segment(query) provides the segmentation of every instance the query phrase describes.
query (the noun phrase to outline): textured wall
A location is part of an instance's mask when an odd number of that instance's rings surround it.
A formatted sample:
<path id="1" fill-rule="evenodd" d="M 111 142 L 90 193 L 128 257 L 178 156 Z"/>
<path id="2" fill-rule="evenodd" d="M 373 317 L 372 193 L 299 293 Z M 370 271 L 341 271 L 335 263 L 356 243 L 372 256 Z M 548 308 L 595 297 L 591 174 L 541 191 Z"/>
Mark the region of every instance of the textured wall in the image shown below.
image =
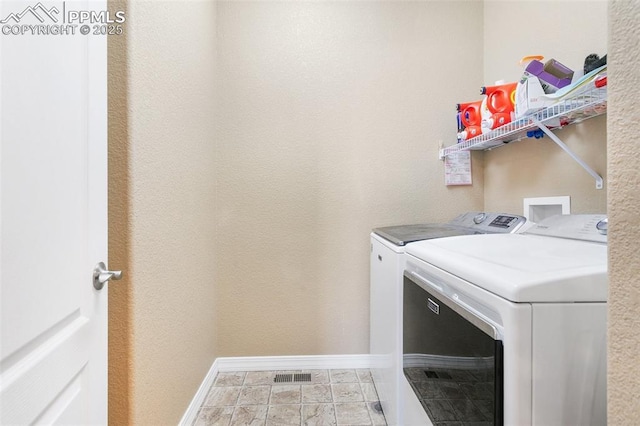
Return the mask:
<path id="1" fill-rule="evenodd" d="M 592 52 L 603 56 L 607 51 L 607 2 L 602 0 L 592 1 L 517 1 L 513 2 L 486 0 L 484 14 L 484 84 L 489 85 L 500 79 L 510 82 L 519 79 L 523 70 L 518 63 L 523 56 L 537 54 L 543 55 L 547 59 L 554 58 L 575 70 L 582 69 L 585 57 Z M 606 189 L 608 184 L 605 178 L 605 190 L 596 190 L 594 179 L 552 141 L 547 137 L 539 140 L 533 139 L 523 140 L 485 154 L 485 209 L 491 210 L 509 211 L 522 214 L 523 198 L 564 195 L 571 196 L 572 213 L 606 213 Z M 571 126 L 556 133 L 559 137 L 601 176 L 606 177 L 606 117 L 597 117 L 576 126 Z"/>
<path id="2" fill-rule="evenodd" d="M 637 140 L 640 129 L 637 112 L 637 89 L 640 85 L 640 51 L 637 44 L 640 39 L 640 2 L 623 0 L 610 2 L 610 60 L 609 73 L 610 79 L 608 119 L 609 133 L 608 159 L 609 173 L 609 192 L 608 203 L 610 222 L 609 247 L 609 274 L 610 278 L 609 301 L 609 388 L 608 425 L 637 425 L 640 418 L 640 312 L 640 257 L 638 251 L 640 244 L 640 220 L 638 215 L 640 172 L 637 161 L 640 156 L 640 145 Z"/>
<path id="3" fill-rule="evenodd" d="M 215 358 L 214 301 L 214 244 L 218 243 L 212 218 L 216 198 L 214 190 L 215 42 L 216 4 L 212 1 L 129 1 L 127 14 L 126 44 L 111 37 L 110 56 L 110 248 L 111 266 L 124 268 L 125 280 L 113 284 L 110 293 L 110 423 L 145 425 L 177 424 Z"/>
<path id="4" fill-rule="evenodd" d="M 481 84 L 480 76 L 468 72 L 467 66 L 482 70 L 482 2 L 285 2 L 221 2 L 218 6 L 219 97 L 221 108 L 215 165 L 217 190 L 216 215 L 216 308 L 219 354 L 229 356 L 368 353 L 369 317 L 368 234 L 372 227 L 410 222 L 447 220 L 462 211 L 482 208 L 482 160 L 475 159 L 474 187 L 446 188 L 444 182 L 442 163 L 437 159 L 438 141 L 455 142 L 455 104 Z"/>
<path id="5" fill-rule="evenodd" d="M 108 372 L 108 423 L 115 425 L 122 425 L 130 423 L 133 393 L 132 372 L 132 315 L 131 310 L 132 300 L 131 251 L 130 206 L 131 202 L 129 160 L 129 120 L 127 84 L 128 80 L 127 30 L 122 35 L 108 38 L 108 128 L 109 208 L 108 212 L 109 228 L 108 234 L 109 256 L 109 267 L 125 271 L 122 280 L 109 283 Z M 126 1 L 109 1 L 110 11 L 126 10 Z"/>

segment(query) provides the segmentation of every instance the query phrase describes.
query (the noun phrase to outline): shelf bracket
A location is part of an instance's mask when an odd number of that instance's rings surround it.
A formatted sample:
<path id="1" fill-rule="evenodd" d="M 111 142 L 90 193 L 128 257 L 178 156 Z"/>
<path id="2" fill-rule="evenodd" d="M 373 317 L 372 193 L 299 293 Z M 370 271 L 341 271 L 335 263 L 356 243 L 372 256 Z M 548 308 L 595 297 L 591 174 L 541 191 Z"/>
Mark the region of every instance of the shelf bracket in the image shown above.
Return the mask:
<path id="1" fill-rule="evenodd" d="M 541 122 L 533 118 L 533 123 L 538 127 L 554 142 L 561 148 L 570 156 L 588 173 L 595 179 L 596 183 L 596 189 L 603 189 L 603 178 L 597 173 L 587 164 L 579 157 L 565 144 L 545 125 Z"/>

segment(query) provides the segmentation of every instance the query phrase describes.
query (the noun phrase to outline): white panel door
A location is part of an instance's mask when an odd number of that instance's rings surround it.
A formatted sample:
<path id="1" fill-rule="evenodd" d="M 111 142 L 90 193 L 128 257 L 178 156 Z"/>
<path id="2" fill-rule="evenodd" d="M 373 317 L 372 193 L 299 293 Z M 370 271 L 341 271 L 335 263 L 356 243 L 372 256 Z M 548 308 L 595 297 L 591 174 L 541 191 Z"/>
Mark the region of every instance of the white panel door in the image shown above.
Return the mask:
<path id="1" fill-rule="evenodd" d="M 92 271 L 97 262 L 107 261 L 106 88 L 106 37 L 89 35 L 0 35 L 0 253 L 1 257 L 0 284 L 0 424 L 107 424 L 107 287 L 99 291 L 92 286 Z M 4 1 L 0 1 L 0 19 L 38 5 L 37 1 Z M 106 10 L 106 2 L 72 2 L 75 8 Z M 63 2 L 43 1 L 44 8 L 59 7 Z M 23 21 L 34 18 L 30 12 L 22 16 Z"/>

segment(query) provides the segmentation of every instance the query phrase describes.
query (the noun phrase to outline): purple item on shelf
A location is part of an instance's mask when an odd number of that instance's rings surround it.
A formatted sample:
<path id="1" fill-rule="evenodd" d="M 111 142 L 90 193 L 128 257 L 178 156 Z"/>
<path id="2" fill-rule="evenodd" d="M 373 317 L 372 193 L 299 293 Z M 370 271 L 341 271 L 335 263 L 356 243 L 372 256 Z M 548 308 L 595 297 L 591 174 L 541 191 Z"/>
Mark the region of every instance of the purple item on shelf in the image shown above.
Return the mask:
<path id="1" fill-rule="evenodd" d="M 552 93 L 561 88 L 570 84 L 573 76 L 573 71 L 560 63 L 553 59 L 551 59 L 544 64 L 537 60 L 532 60 L 525 70 L 525 72 L 538 78 L 541 83 L 545 93 Z"/>

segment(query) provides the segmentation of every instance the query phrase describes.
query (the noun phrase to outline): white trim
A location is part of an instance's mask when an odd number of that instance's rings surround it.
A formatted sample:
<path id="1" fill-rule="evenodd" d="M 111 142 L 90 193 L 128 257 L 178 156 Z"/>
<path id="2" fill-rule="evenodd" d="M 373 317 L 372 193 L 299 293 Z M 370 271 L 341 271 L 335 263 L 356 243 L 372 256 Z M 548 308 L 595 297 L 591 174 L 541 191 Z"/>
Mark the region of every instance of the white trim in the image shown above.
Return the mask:
<path id="1" fill-rule="evenodd" d="M 195 422 L 200 408 L 204 402 L 208 392 L 212 385 L 218 373 L 218 359 L 216 359 L 209 370 L 200 386 L 179 423 L 179 426 L 190 426 Z"/>
<path id="2" fill-rule="evenodd" d="M 189 426 L 193 424 L 210 388 L 213 384 L 218 372 L 239 371 L 288 370 L 340 369 L 358 369 L 371 367 L 371 357 L 368 353 L 360 355 L 331 355 L 309 356 L 241 357 L 220 357 L 215 360 L 179 423 L 180 426 Z"/>
<path id="3" fill-rule="evenodd" d="M 371 361 L 369 353 L 362 355 L 336 355 L 304 356 L 285 356 L 263 357 L 225 357 L 216 359 L 219 371 L 254 371 L 277 370 L 302 370 L 325 369 L 348 369 L 371 368 Z"/>

